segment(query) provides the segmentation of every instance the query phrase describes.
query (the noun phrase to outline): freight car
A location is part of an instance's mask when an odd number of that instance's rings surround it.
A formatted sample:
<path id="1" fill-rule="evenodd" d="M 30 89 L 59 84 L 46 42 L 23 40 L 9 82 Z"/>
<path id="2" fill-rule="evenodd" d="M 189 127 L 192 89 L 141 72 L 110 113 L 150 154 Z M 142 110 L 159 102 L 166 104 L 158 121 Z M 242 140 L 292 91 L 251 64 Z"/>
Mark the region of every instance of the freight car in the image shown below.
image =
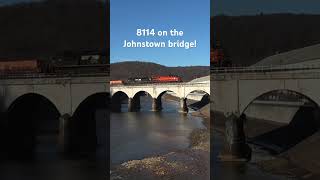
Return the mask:
<path id="1" fill-rule="evenodd" d="M 133 83 L 151 83 L 152 82 L 152 78 L 148 77 L 135 77 L 133 78 L 128 78 L 126 83 L 130 84 Z"/>
<path id="2" fill-rule="evenodd" d="M 18 74 L 37 73 L 45 73 L 50 72 L 53 70 L 53 66 L 49 63 L 44 62 L 36 59 L 27 59 L 25 60 L 15 60 L 7 61 L 9 60 L 4 61 L 0 61 L 0 73 L 3 74 Z"/>
<path id="3" fill-rule="evenodd" d="M 68 51 L 65 51 L 62 55 L 58 55 L 54 57 L 52 57 L 52 64 L 54 65 L 54 69 L 55 73 L 72 73 L 76 74 L 85 73 L 85 74 L 90 73 L 102 73 L 109 72 L 109 64 L 107 64 L 106 52 L 85 51 L 81 52 Z"/>
<path id="4" fill-rule="evenodd" d="M 39 73 L 54 74 L 79 74 L 100 73 L 107 73 L 109 70 L 109 65 L 107 64 L 103 64 L 81 65 L 57 65 L 47 61 L 43 61 L 35 59 L 30 59 L 28 60 L 22 60 L 0 61 L 0 74 L 35 74 Z"/>
<path id="5" fill-rule="evenodd" d="M 111 80 L 110 83 L 110 85 L 121 85 L 125 83 L 121 80 Z"/>
<path id="6" fill-rule="evenodd" d="M 107 63 L 107 59 L 106 52 L 104 51 L 64 51 L 64 52 L 56 54 L 56 55 L 51 57 L 52 61 L 58 65 L 79 65 L 98 64 L 105 64 Z"/>

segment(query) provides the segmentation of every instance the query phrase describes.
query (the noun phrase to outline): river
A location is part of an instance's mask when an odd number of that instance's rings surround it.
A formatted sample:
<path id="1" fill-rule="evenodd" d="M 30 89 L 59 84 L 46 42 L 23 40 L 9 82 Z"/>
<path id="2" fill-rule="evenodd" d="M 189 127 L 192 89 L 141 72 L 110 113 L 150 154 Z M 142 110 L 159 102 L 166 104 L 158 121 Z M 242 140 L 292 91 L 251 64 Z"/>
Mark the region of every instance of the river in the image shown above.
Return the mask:
<path id="1" fill-rule="evenodd" d="M 106 134 L 105 129 L 101 127 L 102 121 L 107 120 L 106 116 L 107 114 L 105 110 L 100 110 L 99 112 L 97 124 L 97 141 L 99 145 L 97 149 L 96 153 L 92 153 L 89 157 L 63 157 L 58 151 L 57 143 L 58 138 L 57 134 L 36 135 L 36 145 L 34 149 L 34 157 L 24 157 L 26 160 L 12 160 L 4 159 L 0 161 L 0 180 L 45 180 L 68 180 L 72 179 L 83 180 L 104 180 L 108 174 L 106 167 L 107 163 L 106 154 L 106 149 L 103 142 L 106 142 Z"/>
<path id="2" fill-rule="evenodd" d="M 140 112 L 130 112 L 112 113 L 111 116 L 110 130 L 111 152 L 110 151 L 111 159 L 111 164 L 116 165 L 131 160 L 141 159 L 152 156 L 167 153 L 179 149 L 184 149 L 190 146 L 189 136 L 192 131 L 197 128 L 205 128 L 202 122 L 202 118 L 192 116 L 189 114 L 182 114 L 178 112 L 179 108 L 179 103 L 175 101 L 163 99 L 162 104 L 163 110 L 159 112 L 151 112 L 151 98 L 145 97 L 141 97 L 141 108 Z M 126 112 L 127 105 L 123 103 L 122 110 Z"/>

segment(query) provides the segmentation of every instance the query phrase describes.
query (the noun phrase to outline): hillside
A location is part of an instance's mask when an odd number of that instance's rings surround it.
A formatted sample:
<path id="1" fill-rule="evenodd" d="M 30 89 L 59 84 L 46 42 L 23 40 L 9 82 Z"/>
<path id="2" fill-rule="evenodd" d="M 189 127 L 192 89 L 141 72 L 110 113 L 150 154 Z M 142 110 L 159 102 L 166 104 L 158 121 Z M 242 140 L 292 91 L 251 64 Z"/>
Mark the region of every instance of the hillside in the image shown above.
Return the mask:
<path id="1" fill-rule="evenodd" d="M 224 16 L 222 15 L 211 18 L 211 36 L 215 38 L 211 42 L 211 46 L 213 47 L 215 41 L 220 41 L 230 58 L 235 64 L 250 65 L 255 63 L 267 57 L 280 53 L 313 45 L 320 43 L 320 19 L 320 15 L 294 14 L 262 14 L 254 16 Z"/>
<path id="2" fill-rule="evenodd" d="M 207 66 L 200 66 L 178 67 L 168 67 L 161 65 L 153 63 L 145 62 L 131 61 L 129 62 L 123 62 L 111 64 L 110 69 L 111 67 L 111 73 L 110 75 L 112 80 L 116 80 L 118 79 L 125 80 L 129 78 L 130 77 L 140 77 L 156 75 L 176 75 L 182 77 L 183 81 L 189 81 L 196 78 L 209 75 L 209 67 Z"/>
<path id="3" fill-rule="evenodd" d="M 45 57 L 60 54 L 66 51 L 105 51 L 108 47 L 109 29 L 109 23 L 107 15 L 108 11 L 105 3 L 101 1 L 91 0 L 47 0 L 42 2 L 24 3 L 0 7 L 0 58 L 5 58 L 9 57 L 13 58 L 22 57 Z"/>

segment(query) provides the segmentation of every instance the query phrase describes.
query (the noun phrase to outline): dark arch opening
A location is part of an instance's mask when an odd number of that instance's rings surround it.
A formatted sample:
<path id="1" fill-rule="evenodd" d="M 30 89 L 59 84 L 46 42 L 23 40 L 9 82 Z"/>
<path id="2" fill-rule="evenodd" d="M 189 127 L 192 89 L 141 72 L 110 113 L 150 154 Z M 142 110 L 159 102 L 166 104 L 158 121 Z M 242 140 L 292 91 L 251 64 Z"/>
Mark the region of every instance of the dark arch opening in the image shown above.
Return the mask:
<path id="1" fill-rule="evenodd" d="M 169 112 L 178 112 L 180 107 L 180 99 L 175 92 L 168 90 L 166 91 L 164 91 L 158 95 L 157 100 L 160 105 L 162 109 L 162 111 Z"/>
<path id="2" fill-rule="evenodd" d="M 83 101 L 80 104 L 77 108 L 72 117 L 71 130 L 71 141 L 70 150 L 73 156 L 79 156 L 90 157 L 103 156 L 98 159 L 104 160 L 105 153 L 107 144 L 106 135 L 107 137 L 108 128 L 109 120 L 108 122 L 109 114 L 110 94 L 105 92 L 94 94 L 88 97 Z"/>
<path id="3" fill-rule="evenodd" d="M 319 130 L 320 124 L 320 110 L 318 105 L 310 98 L 300 93 L 289 90 L 273 90 L 275 91 L 270 91 L 261 95 L 249 103 L 242 114 L 246 117 L 245 127 L 245 131 L 247 135 L 248 142 L 262 147 L 273 153 L 281 153 L 289 149 L 315 133 Z M 265 120 L 261 115 L 265 116 L 269 114 L 276 115 L 281 119 Z M 286 112 L 285 117 L 289 119 L 286 121 L 280 116 L 282 112 Z M 261 118 L 256 117 L 260 114 Z"/>
<path id="4" fill-rule="evenodd" d="M 119 91 L 114 94 L 113 95 L 111 99 L 111 108 L 112 112 L 124 112 L 128 111 L 128 100 L 129 98 L 127 94 L 121 91 Z"/>
<path id="5" fill-rule="evenodd" d="M 18 98 L 11 104 L 6 113 L 7 131 L 7 141 L 9 153 L 9 157 L 13 159 L 19 159 L 50 158 L 44 154 L 48 153 L 48 148 L 57 152 L 57 142 L 59 130 L 59 121 L 60 113 L 52 102 L 45 97 L 38 94 L 31 93 L 23 95 Z"/>
<path id="6" fill-rule="evenodd" d="M 134 112 L 135 111 L 148 111 L 152 110 L 152 103 L 153 99 L 151 95 L 148 92 L 144 91 L 140 91 L 136 93 L 132 99 L 132 104 Z"/>
<path id="7" fill-rule="evenodd" d="M 209 93 L 206 92 L 202 90 L 196 90 L 191 92 L 186 96 L 187 100 L 187 103 L 188 107 L 196 111 L 200 110 L 202 108 L 210 103 L 210 97 Z"/>

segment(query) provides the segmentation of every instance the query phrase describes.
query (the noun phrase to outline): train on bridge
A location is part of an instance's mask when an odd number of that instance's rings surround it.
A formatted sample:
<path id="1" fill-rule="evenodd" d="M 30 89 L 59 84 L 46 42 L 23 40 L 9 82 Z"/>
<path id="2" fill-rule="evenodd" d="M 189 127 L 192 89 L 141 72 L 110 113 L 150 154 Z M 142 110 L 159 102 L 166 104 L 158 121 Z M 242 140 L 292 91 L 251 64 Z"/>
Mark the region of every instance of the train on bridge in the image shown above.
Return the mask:
<path id="1" fill-rule="evenodd" d="M 182 82 L 182 78 L 178 76 L 152 76 L 150 77 L 142 77 L 128 78 L 128 79 L 124 81 L 125 80 L 111 80 L 110 83 L 111 85 L 115 85 L 132 84 L 136 84 L 153 83 L 173 83 Z"/>
<path id="2" fill-rule="evenodd" d="M 97 73 L 101 72 L 101 73 L 109 71 L 109 66 L 101 55 L 91 54 L 87 54 L 82 56 L 76 57 L 72 57 L 75 59 L 69 59 L 65 57 L 63 58 L 56 58 L 48 60 L 32 59 L 9 59 L 0 61 L 0 74 L 4 74 L 8 75 L 13 74 L 30 74 L 45 73 L 49 74 L 70 73 L 76 74 L 85 73 Z"/>

